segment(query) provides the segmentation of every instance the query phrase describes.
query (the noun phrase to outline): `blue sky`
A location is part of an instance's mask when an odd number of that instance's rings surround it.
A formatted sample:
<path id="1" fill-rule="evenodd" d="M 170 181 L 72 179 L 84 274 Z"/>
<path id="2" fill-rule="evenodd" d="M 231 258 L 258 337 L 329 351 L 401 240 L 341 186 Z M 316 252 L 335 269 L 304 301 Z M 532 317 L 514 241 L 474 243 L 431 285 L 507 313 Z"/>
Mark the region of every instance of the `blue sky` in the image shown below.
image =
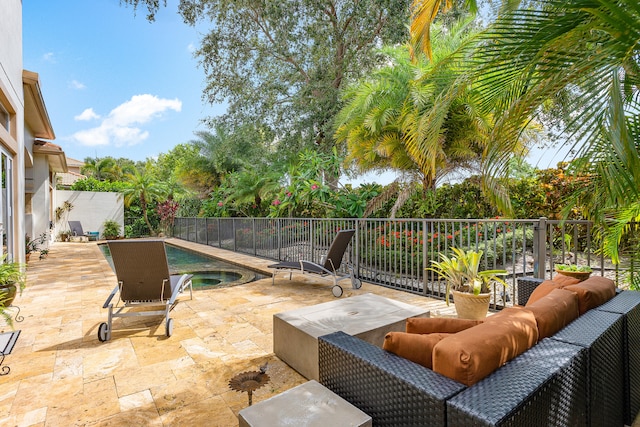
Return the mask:
<path id="1" fill-rule="evenodd" d="M 141 160 L 168 152 L 176 145 L 195 139 L 194 132 L 207 129 L 200 121 L 206 117 L 224 113 L 224 106 L 211 106 L 201 100 L 204 84 L 204 75 L 192 53 L 201 37 L 196 29 L 185 24 L 177 13 L 177 0 L 169 0 L 167 8 L 162 8 L 153 23 L 147 22 L 144 8 L 135 14 L 131 7 L 120 6 L 119 0 L 25 0 L 23 4 L 23 68 L 39 73 L 42 92 L 56 137 L 55 143 L 62 146 L 67 156 L 80 160 L 85 158 L 110 156 Z"/>
<path id="2" fill-rule="evenodd" d="M 161 8 L 154 23 L 147 22 L 145 10 L 140 8 L 135 15 L 132 8 L 120 4 L 119 0 L 24 0 L 23 5 L 23 68 L 39 73 L 42 91 L 56 137 L 55 143 L 62 146 L 67 156 L 80 160 L 90 157 L 123 157 L 135 160 L 144 160 L 169 151 L 178 144 L 193 141 L 195 131 L 207 129 L 200 121 L 207 117 L 223 114 L 224 105 L 211 106 L 201 100 L 205 77 L 192 53 L 206 27 L 199 30 L 184 24 L 177 12 L 177 0 L 169 0 L 166 8 Z M 528 161 L 541 168 L 553 167 L 564 158 L 563 150 L 534 150 Z M 372 174 L 349 181 L 356 185 L 363 182 L 390 183 L 395 177 L 394 173 Z"/>

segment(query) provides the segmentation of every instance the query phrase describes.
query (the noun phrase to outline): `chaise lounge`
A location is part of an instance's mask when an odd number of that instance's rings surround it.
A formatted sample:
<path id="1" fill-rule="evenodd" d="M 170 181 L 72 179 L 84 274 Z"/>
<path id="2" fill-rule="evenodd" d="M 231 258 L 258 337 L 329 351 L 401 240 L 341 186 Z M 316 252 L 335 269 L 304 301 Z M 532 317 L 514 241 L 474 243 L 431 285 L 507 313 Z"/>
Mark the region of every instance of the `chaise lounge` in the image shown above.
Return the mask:
<path id="1" fill-rule="evenodd" d="M 298 271 L 303 274 L 310 274 L 322 279 L 327 279 L 333 281 L 332 292 L 335 297 L 340 297 L 343 293 L 343 289 L 338 282 L 349 278 L 354 289 L 359 289 L 362 284 L 360 279 L 356 278 L 354 274 L 352 265 L 347 266 L 348 273 L 343 273 L 340 270 L 345 252 L 356 230 L 340 230 L 334 238 L 326 254 L 322 259 L 320 264 L 308 260 L 290 261 L 283 261 L 267 266 L 277 271 L 272 274 L 272 283 L 274 285 L 276 272 L 284 271 L 289 273 L 289 280 L 291 280 L 293 271 Z"/>
<path id="2" fill-rule="evenodd" d="M 431 360 L 430 368 L 341 332 L 319 337 L 319 375 L 321 383 L 372 417 L 375 425 L 397 426 L 538 425 L 569 425 L 616 426 L 631 424 L 640 407 L 640 293 L 631 291 L 616 292 L 612 281 L 601 277 L 593 277 L 584 282 L 568 284 L 557 281 L 538 281 L 530 301 L 518 301 L 528 305 L 504 310 L 478 325 L 467 326 L 458 332 L 451 330 L 434 338 L 430 358 L 423 355 L 409 355 L 392 342 L 384 347 L 406 356 Z M 530 334 L 538 335 L 531 346 L 523 350 L 523 336 L 530 340 Z M 448 323 L 442 319 L 422 319 L 428 323 Z M 497 358 L 491 351 L 497 346 L 503 350 Z M 568 316 L 565 310 L 578 312 Z M 460 319 L 450 319 L 452 326 Z"/>
<path id="3" fill-rule="evenodd" d="M 111 339 L 113 327 L 113 318 L 122 317 L 157 316 L 163 316 L 165 320 L 165 336 L 171 337 L 173 329 L 173 319 L 168 315 L 178 302 L 177 298 L 180 293 L 189 288 L 191 300 L 193 297 L 191 274 L 171 275 L 169 269 L 164 241 L 155 239 L 133 239 L 131 240 L 107 241 L 118 283 L 105 301 L 103 308 L 108 310 L 107 322 L 100 323 L 98 330 L 98 340 L 103 342 Z M 119 299 L 113 302 L 117 294 Z"/>

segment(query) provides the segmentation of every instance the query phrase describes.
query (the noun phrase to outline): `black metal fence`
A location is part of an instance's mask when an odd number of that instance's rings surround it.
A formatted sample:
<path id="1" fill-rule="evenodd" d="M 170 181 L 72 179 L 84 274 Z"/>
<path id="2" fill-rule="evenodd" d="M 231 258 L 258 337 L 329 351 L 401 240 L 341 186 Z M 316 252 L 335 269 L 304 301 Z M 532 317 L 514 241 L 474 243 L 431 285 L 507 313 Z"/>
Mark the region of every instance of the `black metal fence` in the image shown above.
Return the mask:
<path id="1" fill-rule="evenodd" d="M 514 285 L 518 277 L 529 276 L 549 279 L 555 274 L 554 264 L 567 263 L 591 266 L 597 274 L 609 276 L 619 282 L 622 278 L 621 272 L 612 265 L 607 265 L 603 256 L 598 254 L 593 243 L 594 230 L 590 221 L 552 221 L 545 218 L 520 220 L 490 219 L 475 220 L 463 219 L 313 219 L 289 218 L 176 218 L 174 225 L 174 237 L 278 261 L 303 259 L 318 262 L 329 246 L 337 231 L 341 229 L 356 229 L 356 234 L 344 259 L 354 266 L 357 277 L 366 281 L 393 288 L 440 298 L 444 295 L 445 283 L 428 269 L 432 260 L 438 260 L 441 253 L 449 255 L 451 247 L 461 247 L 483 251 L 482 269 L 507 269 L 509 289 L 495 289 L 493 305 L 503 305 L 516 289 Z"/>

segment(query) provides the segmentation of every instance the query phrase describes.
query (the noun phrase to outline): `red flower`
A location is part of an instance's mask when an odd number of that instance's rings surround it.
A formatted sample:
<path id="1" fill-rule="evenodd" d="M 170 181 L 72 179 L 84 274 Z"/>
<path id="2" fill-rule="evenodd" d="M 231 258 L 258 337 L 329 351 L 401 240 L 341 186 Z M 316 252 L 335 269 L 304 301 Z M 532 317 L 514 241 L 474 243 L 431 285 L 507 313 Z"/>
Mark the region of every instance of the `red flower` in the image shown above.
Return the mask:
<path id="1" fill-rule="evenodd" d="M 224 206 L 224 204 L 221 200 L 217 205 L 220 207 Z"/>

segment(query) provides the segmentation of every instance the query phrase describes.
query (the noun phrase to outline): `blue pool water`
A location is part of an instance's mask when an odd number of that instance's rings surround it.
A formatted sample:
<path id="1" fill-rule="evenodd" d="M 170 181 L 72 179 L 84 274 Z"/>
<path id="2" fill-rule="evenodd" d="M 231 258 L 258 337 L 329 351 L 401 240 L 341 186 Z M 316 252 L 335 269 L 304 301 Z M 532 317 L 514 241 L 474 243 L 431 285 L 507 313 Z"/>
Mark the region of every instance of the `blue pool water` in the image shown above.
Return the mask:
<path id="1" fill-rule="evenodd" d="M 245 268 L 214 258 L 167 244 L 166 249 L 170 272 L 173 274 L 193 274 L 192 282 L 194 289 L 205 289 L 217 287 L 226 287 L 246 283 L 266 277 L 249 269 Z M 105 244 L 99 245 L 105 257 L 113 268 L 108 246 Z"/>

